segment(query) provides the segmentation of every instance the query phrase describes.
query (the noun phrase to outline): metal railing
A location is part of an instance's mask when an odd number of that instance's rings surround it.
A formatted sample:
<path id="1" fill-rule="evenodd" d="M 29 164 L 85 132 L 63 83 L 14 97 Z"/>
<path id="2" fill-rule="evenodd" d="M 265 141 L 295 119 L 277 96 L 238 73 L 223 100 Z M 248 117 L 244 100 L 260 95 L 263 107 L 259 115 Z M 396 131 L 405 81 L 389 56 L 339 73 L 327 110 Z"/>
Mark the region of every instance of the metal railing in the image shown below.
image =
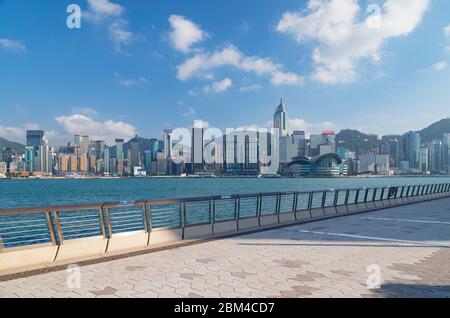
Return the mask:
<path id="1" fill-rule="evenodd" d="M 250 218 L 257 218 L 260 227 L 262 218 L 266 216 L 276 216 L 280 224 L 280 216 L 289 213 L 293 214 L 296 221 L 299 213 L 304 212 L 307 217 L 313 217 L 313 211 L 323 211 L 324 216 L 331 208 L 332 213 L 350 212 L 350 207 L 355 206 L 360 210 L 377 208 L 380 201 L 385 206 L 406 203 L 411 201 L 431 199 L 435 197 L 450 195 L 450 182 L 440 184 L 433 184 L 351 189 L 338 189 L 265 193 L 158 200 L 145 200 L 128 203 L 106 203 L 68 206 L 54 206 L 6 209 L 0 210 L 0 250 L 46 243 L 61 245 L 70 240 L 99 236 L 108 239 L 119 233 L 138 231 L 150 232 L 165 229 L 183 229 L 183 238 L 185 229 L 194 226 L 209 224 L 213 225 L 224 221 L 238 221 Z"/>

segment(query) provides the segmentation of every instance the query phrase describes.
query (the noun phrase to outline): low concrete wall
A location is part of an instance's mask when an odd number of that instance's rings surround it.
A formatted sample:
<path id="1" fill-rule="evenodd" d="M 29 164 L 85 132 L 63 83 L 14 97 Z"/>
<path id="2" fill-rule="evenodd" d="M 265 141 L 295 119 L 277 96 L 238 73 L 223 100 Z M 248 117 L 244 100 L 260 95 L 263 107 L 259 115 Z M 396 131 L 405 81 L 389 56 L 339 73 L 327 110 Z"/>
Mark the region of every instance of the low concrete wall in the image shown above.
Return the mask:
<path id="1" fill-rule="evenodd" d="M 100 256 L 106 252 L 108 240 L 102 237 L 92 237 L 90 238 L 85 238 L 67 241 L 62 244 L 59 249 L 56 257 L 56 261 L 60 261 L 72 259 L 77 258 L 93 256 Z"/>
<path id="2" fill-rule="evenodd" d="M 144 248 L 147 246 L 148 238 L 148 234 L 144 231 L 140 231 L 136 232 L 129 232 L 125 233 L 115 234 L 109 240 L 108 246 L 106 252 L 115 252 L 140 248 Z"/>
<path id="3" fill-rule="evenodd" d="M 199 225 L 189 226 L 185 228 L 184 233 L 184 239 L 192 239 L 210 237 L 212 236 L 212 224 L 202 224 L 204 225 Z"/>
<path id="4" fill-rule="evenodd" d="M 280 213 L 279 215 L 279 219 L 281 224 L 287 223 L 294 222 L 296 221 L 295 214 L 296 213 Z"/>
<path id="5" fill-rule="evenodd" d="M 38 245 L 32 246 L 25 248 L 17 248 L 8 250 L 4 250 L 0 252 L 0 273 L 7 272 L 18 269 L 28 267 L 40 265 L 45 265 L 53 262 L 57 252 L 58 246 L 54 246 L 50 244 L 42 244 Z"/>
<path id="6" fill-rule="evenodd" d="M 262 227 L 267 226 L 278 224 L 279 224 L 278 220 L 278 216 L 276 215 L 262 215 L 260 218 L 260 223 Z"/>
<path id="7" fill-rule="evenodd" d="M 229 221 L 222 221 L 218 222 L 213 225 L 214 233 L 214 235 L 218 235 L 222 234 L 233 233 L 238 231 L 238 225 L 236 220 L 233 220 Z"/>
<path id="8" fill-rule="evenodd" d="M 182 231 L 181 227 L 176 229 L 158 229 L 154 230 L 150 233 L 149 246 L 164 244 L 180 241 L 182 240 Z"/>
<path id="9" fill-rule="evenodd" d="M 240 219 L 238 222 L 239 227 L 239 231 L 242 231 L 252 229 L 257 229 L 259 226 L 258 218 L 256 217 L 252 217 L 248 218 Z"/>

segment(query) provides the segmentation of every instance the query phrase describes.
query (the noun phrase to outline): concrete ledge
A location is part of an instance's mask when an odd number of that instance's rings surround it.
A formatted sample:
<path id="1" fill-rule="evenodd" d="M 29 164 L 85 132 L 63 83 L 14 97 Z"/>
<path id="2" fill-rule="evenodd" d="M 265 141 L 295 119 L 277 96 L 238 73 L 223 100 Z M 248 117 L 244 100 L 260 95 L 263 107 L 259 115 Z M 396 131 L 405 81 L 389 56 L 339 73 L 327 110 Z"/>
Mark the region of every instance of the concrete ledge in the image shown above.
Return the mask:
<path id="1" fill-rule="evenodd" d="M 327 207 L 323 210 L 325 210 L 325 215 L 335 215 L 336 213 L 336 208 L 334 207 Z"/>
<path id="2" fill-rule="evenodd" d="M 0 254 L 0 273 L 22 268 L 39 265 L 44 265 L 53 262 L 57 252 L 58 246 L 54 246 L 49 244 L 41 244 L 26 248 L 20 248 L 8 250 L 3 250 Z"/>
<path id="3" fill-rule="evenodd" d="M 202 224 L 204 225 L 199 225 L 189 226 L 185 228 L 184 233 L 184 239 L 190 239 L 203 238 L 212 236 L 212 224 Z"/>
<path id="4" fill-rule="evenodd" d="M 213 227 L 214 229 L 214 235 L 219 234 L 223 234 L 237 232 L 238 230 L 237 226 L 237 222 L 236 220 L 232 220 L 230 221 L 223 221 L 215 223 Z"/>
<path id="5" fill-rule="evenodd" d="M 350 212 L 354 212 L 358 211 L 358 209 L 357 204 L 349 204 L 348 207 L 348 211 Z"/>
<path id="6" fill-rule="evenodd" d="M 337 209 L 338 213 L 347 213 L 347 209 L 345 205 L 341 206 L 337 206 Z"/>
<path id="7" fill-rule="evenodd" d="M 149 246 L 157 245 L 174 242 L 181 241 L 182 239 L 182 231 L 181 227 L 176 229 L 159 229 L 153 230 L 150 234 Z"/>
<path id="8" fill-rule="evenodd" d="M 279 219 L 281 224 L 284 223 L 294 222 L 296 221 L 295 214 L 296 213 L 280 213 L 279 215 Z"/>
<path id="9" fill-rule="evenodd" d="M 79 239 L 66 241 L 59 247 L 58 253 L 56 257 L 56 261 L 59 261 L 71 259 L 83 257 L 100 255 L 104 254 L 106 250 L 108 240 L 100 236 L 98 237 L 85 238 Z"/>
<path id="10" fill-rule="evenodd" d="M 258 219 L 257 217 L 249 217 L 251 218 L 240 219 L 238 222 L 239 227 L 239 231 L 242 231 L 251 229 L 255 229 L 259 228 L 259 224 Z"/>
<path id="11" fill-rule="evenodd" d="M 323 217 L 324 215 L 324 210 L 322 208 L 318 208 L 316 209 L 312 209 L 311 212 L 312 217 L 315 218 Z"/>
<path id="12" fill-rule="evenodd" d="M 304 211 L 300 211 L 296 212 L 296 216 L 297 220 L 301 220 L 310 219 L 310 217 L 309 210 L 302 210 Z"/>
<path id="13" fill-rule="evenodd" d="M 272 225 L 279 224 L 278 220 L 278 216 L 276 215 L 263 215 L 260 217 L 260 221 L 261 227 L 266 226 Z"/>
<path id="14" fill-rule="evenodd" d="M 131 232 L 116 234 L 114 234 L 112 238 L 110 238 L 108 243 L 107 252 L 114 252 L 131 249 L 138 248 L 143 248 L 147 246 L 148 238 L 148 234 L 144 231 L 140 231 L 136 232 Z"/>

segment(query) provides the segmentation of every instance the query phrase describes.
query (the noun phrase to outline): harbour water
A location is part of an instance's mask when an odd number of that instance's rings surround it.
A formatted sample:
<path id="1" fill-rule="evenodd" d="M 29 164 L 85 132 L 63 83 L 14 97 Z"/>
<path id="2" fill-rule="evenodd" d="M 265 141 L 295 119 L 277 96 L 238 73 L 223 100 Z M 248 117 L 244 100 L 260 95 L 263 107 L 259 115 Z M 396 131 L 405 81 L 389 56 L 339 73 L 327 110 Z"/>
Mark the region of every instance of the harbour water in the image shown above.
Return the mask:
<path id="1" fill-rule="evenodd" d="M 450 177 L 392 177 L 386 178 L 375 178 L 225 178 L 133 178 L 111 179 L 14 179 L 0 180 L 0 209 L 19 207 L 27 207 L 51 205 L 66 205 L 87 203 L 129 201 L 168 198 L 176 198 L 200 196 L 237 194 L 288 191 L 303 191 L 325 189 L 353 188 L 383 186 L 412 185 L 450 182 Z"/>

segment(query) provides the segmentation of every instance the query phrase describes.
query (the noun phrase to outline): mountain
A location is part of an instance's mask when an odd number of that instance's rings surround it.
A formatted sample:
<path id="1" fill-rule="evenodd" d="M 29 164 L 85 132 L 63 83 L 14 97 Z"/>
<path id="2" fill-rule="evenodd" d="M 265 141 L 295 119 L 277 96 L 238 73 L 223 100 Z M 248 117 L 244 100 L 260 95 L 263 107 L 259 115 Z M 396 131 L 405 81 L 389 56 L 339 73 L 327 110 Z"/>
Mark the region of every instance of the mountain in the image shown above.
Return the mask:
<path id="1" fill-rule="evenodd" d="M 361 151 L 370 151 L 379 146 L 380 141 L 378 140 L 378 136 L 365 134 L 356 130 L 347 129 L 339 132 L 336 136 L 336 141 L 337 145 L 343 145 L 351 151 L 356 151 L 357 153 Z"/>
<path id="2" fill-rule="evenodd" d="M 9 141 L 1 137 L 0 138 L 0 151 L 4 149 L 5 148 L 10 148 L 14 150 L 20 154 L 23 154 L 25 151 L 25 146 L 19 143 L 15 142 Z"/>
<path id="3" fill-rule="evenodd" d="M 419 132 L 421 136 L 422 142 L 429 142 L 433 140 L 434 139 L 442 139 L 444 134 L 446 133 L 450 133 L 450 118 L 446 118 L 432 124 L 426 128 L 420 131 Z"/>

